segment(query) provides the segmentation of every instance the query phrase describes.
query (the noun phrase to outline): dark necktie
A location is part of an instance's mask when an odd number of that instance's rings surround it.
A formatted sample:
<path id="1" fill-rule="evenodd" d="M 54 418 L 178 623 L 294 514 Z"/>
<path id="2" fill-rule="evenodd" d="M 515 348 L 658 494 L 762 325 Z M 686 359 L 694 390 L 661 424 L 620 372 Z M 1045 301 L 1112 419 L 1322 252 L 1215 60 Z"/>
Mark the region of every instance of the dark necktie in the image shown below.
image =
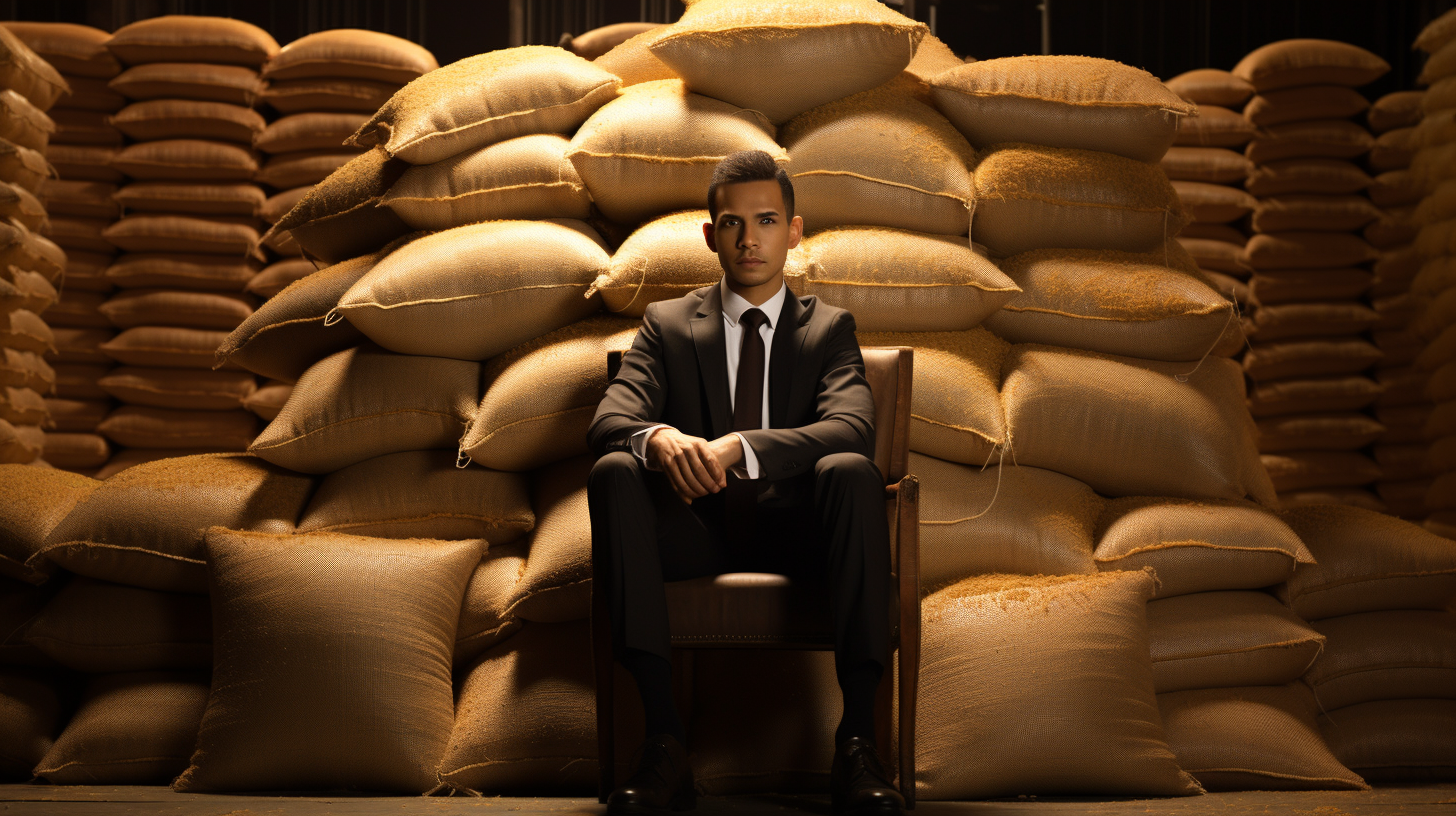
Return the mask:
<path id="1" fill-rule="evenodd" d="M 734 390 L 733 431 L 757 430 L 763 428 L 763 413 L 762 409 L 765 363 L 765 348 L 759 329 L 768 319 L 760 309 L 753 308 L 743 312 L 738 321 L 743 332 Z M 757 482 L 732 476 L 728 480 L 726 503 L 728 530 L 731 539 L 741 541 L 752 538 L 757 499 Z"/>

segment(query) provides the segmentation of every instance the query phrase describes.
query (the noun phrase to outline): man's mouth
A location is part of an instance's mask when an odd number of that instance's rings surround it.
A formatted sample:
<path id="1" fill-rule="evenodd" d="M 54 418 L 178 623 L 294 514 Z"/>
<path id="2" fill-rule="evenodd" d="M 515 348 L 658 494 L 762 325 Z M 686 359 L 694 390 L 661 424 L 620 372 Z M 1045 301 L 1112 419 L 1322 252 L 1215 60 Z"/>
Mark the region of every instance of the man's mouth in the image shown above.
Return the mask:
<path id="1" fill-rule="evenodd" d="M 746 257 L 739 259 L 738 264 L 755 266 L 763 264 L 764 261 L 755 257 Z"/>

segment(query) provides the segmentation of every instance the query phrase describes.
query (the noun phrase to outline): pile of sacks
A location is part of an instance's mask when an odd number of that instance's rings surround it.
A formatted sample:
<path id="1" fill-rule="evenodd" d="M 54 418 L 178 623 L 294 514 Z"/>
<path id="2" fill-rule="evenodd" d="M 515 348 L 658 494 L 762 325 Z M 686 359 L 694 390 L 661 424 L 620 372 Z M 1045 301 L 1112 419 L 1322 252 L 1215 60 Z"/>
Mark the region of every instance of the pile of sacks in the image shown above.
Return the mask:
<path id="1" fill-rule="evenodd" d="M 56 388 L 57 372 L 43 357 L 56 351 L 56 338 L 47 318 L 56 301 L 66 266 L 66 253 L 41 233 L 49 224 L 48 213 L 36 193 L 54 172 L 45 155 L 56 124 L 46 113 L 68 87 L 56 69 L 10 32 L 0 27 L 0 463 L 27 463 L 42 459 L 51 417 L 46 397 Z"/>

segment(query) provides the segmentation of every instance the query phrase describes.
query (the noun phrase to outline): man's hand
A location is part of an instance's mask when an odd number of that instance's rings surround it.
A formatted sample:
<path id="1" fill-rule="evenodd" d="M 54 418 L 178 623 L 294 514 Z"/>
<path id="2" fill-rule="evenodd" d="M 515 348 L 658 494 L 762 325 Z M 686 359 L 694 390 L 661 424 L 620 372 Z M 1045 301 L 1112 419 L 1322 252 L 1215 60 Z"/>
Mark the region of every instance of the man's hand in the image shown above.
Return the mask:
<path id="1" fill-rule="evenodd" d="M 731 434 L 710 442 L 705 439 L 685 434 L 671 427 L 664 427 L 654 432 L 648 442 L 646 457 L 649 467 L 664 472 L 669 478 L 678 494 L 687 502 L 725 488 L 727 484 L 727 469 L 737 464 L 743 456 L 738 437 Z"/>

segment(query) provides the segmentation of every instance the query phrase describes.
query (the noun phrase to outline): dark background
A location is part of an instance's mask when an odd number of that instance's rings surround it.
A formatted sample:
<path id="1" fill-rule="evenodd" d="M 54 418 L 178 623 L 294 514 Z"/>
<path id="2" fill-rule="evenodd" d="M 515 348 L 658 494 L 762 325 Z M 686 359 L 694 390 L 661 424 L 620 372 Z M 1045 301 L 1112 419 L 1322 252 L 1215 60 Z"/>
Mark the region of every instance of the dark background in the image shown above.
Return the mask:
<path id="1" fill-rule="evenodd" d="M 1243 55 L 1266 42 L 1293 37 L 1327 38 L 1353 43 L 1374 51 L 1392 64 L 1392 73 L 1366 90 L 1373 96 L 1414 85 L 1422 59 L 1409 48 L 1423 24 L 1456 5 L 1456 0 L 1051 0 L 1051 53 L 1105 57 L 1141 67 L 1164 79 L 1200 67 L 1232 68 Z M 382 30 L 420 43 L 433 51 L 442 64 L 508 45 L 508 0 L 96 0 L 0 0 L 0 15 L 7 19 L 69 21 L 111 30 L 134 20 L 168 13 L 227 16 L 247 20 L 268 31 L 282 44 L 319 29 L 348 27 Z M 1041 14 L 1038 0 L 937 0 L 937 34 L 958 53 L 983 58 L 1041 53 Z M 563 32 L 578 33 L 603 24 L 642 19 L 670 21 L 682 11 L 680 0 L 526 0 L 528 41 L 554 45 Z M 928 21 L 930 0 L 918 0 L 917 17 Z"/>

